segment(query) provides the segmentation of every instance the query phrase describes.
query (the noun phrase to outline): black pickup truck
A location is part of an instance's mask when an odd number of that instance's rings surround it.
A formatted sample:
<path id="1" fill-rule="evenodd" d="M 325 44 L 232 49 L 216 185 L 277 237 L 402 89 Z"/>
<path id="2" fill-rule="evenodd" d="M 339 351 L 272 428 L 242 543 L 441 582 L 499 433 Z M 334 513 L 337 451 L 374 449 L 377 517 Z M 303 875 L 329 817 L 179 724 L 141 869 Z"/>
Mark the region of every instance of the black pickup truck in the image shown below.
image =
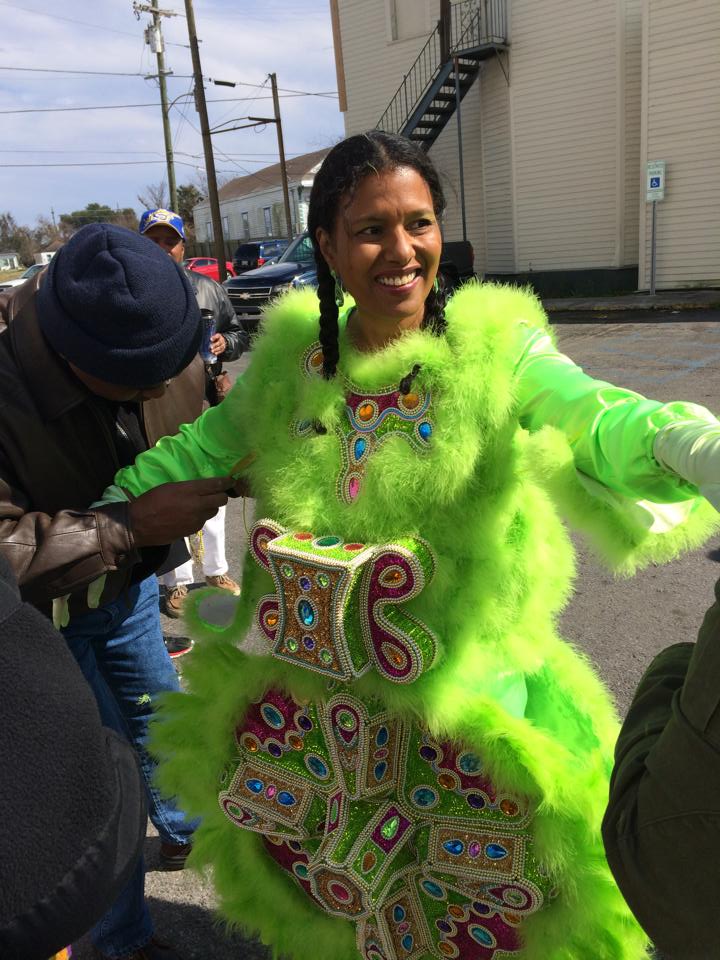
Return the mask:
<path id="1" fill-rule="evenodd" d="M 236 277 L 227 279 L 223 285 L 246 332 L 255 333 L 262 311 L 268 300 L 294 287 L 316 284 L 317 278 L 312 244 L 307 234 L 302 234 L 293 240 L 276 263 L 248 271 Z M 440 270 L 451 290 L 474 276 L 474 251 L 469 241 L 445 241 L 443 245 Z"/>

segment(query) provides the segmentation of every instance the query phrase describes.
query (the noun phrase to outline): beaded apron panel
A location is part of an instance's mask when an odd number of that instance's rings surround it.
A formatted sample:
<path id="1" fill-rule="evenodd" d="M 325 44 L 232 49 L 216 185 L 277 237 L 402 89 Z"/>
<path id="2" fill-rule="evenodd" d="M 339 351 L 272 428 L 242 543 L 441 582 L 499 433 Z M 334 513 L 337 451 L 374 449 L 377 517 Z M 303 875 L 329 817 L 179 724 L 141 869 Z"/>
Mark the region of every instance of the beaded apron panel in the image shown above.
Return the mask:
<path id="1" fill-rule="evenodd" d="M 535 855 L 530 827 L 533 811 L 524 799 L 499 792 L 485 775 L 480 755 L 434 739 L 418 725 L 393 717 L 379 704 L 338 692 L 325 702 L 302 704 L 271 688 L 251 707 L 234 732 L 236 754 L 223 773 L 218 801 L 227 818 L 237 826 L 262 834 L 268 854 L 325 912 L 356 922 L 358 951 L 365 960 L 500 960 L 519 956 L 521 922 L 557 894 Z"/>
<path id="2" fill-rule="evenodd" d="M 417 453 L 428 453 L 433 430 L 430 393 L 414 390 L 404 394 L 396 387 L 388 387 L 375 394 L 367 394 L 348 382 L 346 397 L 346 416 L 336 429 L 342 452 L 342 466 L 337 481 L 337 495 L 342 502 L 351 503 L 357 498 L 361 488 L 367 463 L 375 450 L 390 437 L 399 436 L 405 439 Z M 305 376 L 318 376 L 322 374 L 323 355 L 321 347 L 316 343 L 307 350 L 301 362 Z M 312 435 L 316 427 L 312 420 L 296 421 L 292 427 L 293 435 L 299 437 Z"/>
<path id="3" fill-rule="evenodd" d="M 309 531 L 291 532 L 270 520 L 259 520 L 251 530 L 249 543 L 251 555 L 272 574 L 277 593 L 260 598 L 255 615 L 260 629 L 272 646 L 273 656 L 336 680 L 349 681 L 374 667 L 383 677 L 398 683 L 410 683 L 434 663 L 438 641 L 428 627 L 402 609 L 402 604 L 417 596 L 432 578 L 435 565 L 430 545 L 418 538 L 400 538 L 392 544 L 375 545 L 344 543 L 338 536 L 316 536 Z"/>

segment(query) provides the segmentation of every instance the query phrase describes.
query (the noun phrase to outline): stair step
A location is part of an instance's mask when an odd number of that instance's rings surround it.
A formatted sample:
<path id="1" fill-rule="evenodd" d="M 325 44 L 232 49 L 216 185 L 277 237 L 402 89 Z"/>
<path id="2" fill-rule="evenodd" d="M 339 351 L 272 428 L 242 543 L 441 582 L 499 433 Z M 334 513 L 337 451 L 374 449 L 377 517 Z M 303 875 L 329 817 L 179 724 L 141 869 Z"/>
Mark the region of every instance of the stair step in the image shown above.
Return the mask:
<path id="1" fill-rule="evenodd" d="M 418 122 L 417 127 L 421 127 L 425 129 L 436 130 L 441 130 L 445 127 L 446 123 L 444 122 L 434 121 L 422 119 Z M 449 119 L 450 114 L 448 114 Z"/>
<path id="2" fill-rule="evenodd" d="M 451 78 L 450 80 L 443 84 L 440 90 L 455 93 L 455 85 L 454 78 Z M 475 80 L 471 81 L 461 80 L 458 85 L 461 90 L 464 91 L 469 90 Z"/>
<path id="3" fill-rule="evenodd" d="M 476 64 L 465 66 L 462 64 L 458 64 L 458 71 L 460 75 L 474 78 L 478 74 L 479 70 L 479 66 Z"/>
<path id="4" fill-rule="evenodd" d="M 422 142 L 433 141 L 436 139 L 435 135 L 418 133 L 417 130 L 415 130 L 409 134 L 409 139 L 418 141 Z"/>

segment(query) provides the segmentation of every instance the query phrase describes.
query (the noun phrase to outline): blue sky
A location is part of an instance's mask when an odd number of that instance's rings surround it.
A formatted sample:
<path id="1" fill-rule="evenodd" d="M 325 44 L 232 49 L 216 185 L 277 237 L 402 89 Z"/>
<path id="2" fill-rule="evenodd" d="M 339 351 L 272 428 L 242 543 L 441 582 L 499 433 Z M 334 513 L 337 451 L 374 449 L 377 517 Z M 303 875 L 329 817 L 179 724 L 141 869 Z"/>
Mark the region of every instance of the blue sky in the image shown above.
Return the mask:
<path id="1" fill-rule="evenodd" d="M 143 77 L 157 72 L 156 59 L 142 37 L 150 15 L 143 13 L 137 21 L 130 0 L 64 0 L 63 5 L 49 0 L 0 0 L 0 116 L 0 212 L 10 211 L 21 224 L 32 225 L 38 215 L 57 216 L 95 202 L 141 210 L 136 194 L 165 178 L 164 145 L 157 82 Z M 204 77 L 249 85 L 229 87 L 206 83 L 206 95 L 208 102 L 211 128 L 245 116 L 273 116 L 267 74 L 275 71 L 281 91 L 281 107 L 286 153 L 291 156 L 332 144 L 343 135 L 342 115 L 339 111 L 328 0 L 195 0 L 194 9 Z M 175 10 L 180 16 L 163 18 L 166 65 L 175 75 L 168 78 L 168 99 L 177 99 L 171 114 L 177 184 L 197 182 L 204 169 L 199 123 L 192 98 L 191 62 L 183 0 L 159 0 L 160 9 Z M 228 180 L 277 161 L 277 143 L 274 125 L 223 134 L 213 137 L 218 174 Z M 79 70 L 86 74 L 35 72 L 44 70 Z M 324 96 L 299 96 L 289 91 L 331 94 Z M 71 107 L 104 107 L 90 110 L 56 110 Z M 139 75 L 102 77 L 102 72 Z M 119 109 L 109 108 L 129 104 L 149 104 Z"/>

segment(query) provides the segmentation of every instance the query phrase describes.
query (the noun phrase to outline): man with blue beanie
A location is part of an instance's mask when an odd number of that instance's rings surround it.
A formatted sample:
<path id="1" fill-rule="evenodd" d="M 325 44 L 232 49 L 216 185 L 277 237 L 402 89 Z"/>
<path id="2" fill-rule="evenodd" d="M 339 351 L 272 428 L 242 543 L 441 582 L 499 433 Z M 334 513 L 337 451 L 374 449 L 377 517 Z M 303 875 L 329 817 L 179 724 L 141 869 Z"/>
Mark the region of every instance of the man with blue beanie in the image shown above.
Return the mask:
<path id="1" fill-rule="evenodd" d="M 93 224 L 79 230 L 55 256 L 46 270 L 0 300 L 0 435 L 0 553 L 13 568 L 23 599 L 54 619 L 95 694 L 103 724 L 129 736 L 138 754 L 148 790 L 150 815 L 170 856 L 190 843 L 191 827 L 172 803 L 162 800 L 151 783 L 152 763 L 144 748 L 152 706 L 159 692 L 178 689 L 177 676 L 164 644 L 160 627 L 156 571 L 175 568 L 180 558 L 167 545 L 195 531 L 227 501 L 228 478 L 168 484 L 132 501 L 94 506 L 120 466 L 131 463 L 138 453 L 200 414 L 205 372 L 197 354 L 201 333 L 196 298 L 180 267 L 151 241 L 115 225 Z M 98 954 L 110 960 L 177 960 L 179 954 L 156 938 L 144 898 L 144 868 L 142 861 L 112 908 L 91 932 Z"/>

